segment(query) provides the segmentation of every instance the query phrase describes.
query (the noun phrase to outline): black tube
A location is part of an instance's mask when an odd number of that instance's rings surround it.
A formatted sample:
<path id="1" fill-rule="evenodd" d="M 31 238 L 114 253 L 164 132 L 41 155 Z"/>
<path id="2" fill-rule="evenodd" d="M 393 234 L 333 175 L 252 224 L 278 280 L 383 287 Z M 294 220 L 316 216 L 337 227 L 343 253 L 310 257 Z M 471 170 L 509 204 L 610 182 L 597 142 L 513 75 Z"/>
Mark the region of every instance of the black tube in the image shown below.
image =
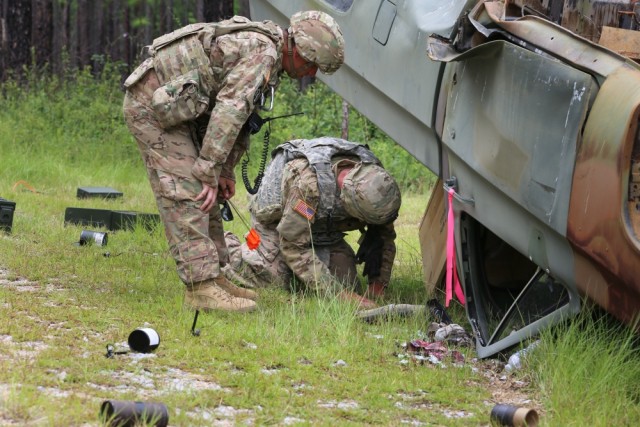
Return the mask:
<path id="1" fill-rule="evenodd" d="M 131 350 L 142 353 L 149 353 L 154 351 L 159 346 L 160 340 L 159 334 L 154 330 L 150 328 L 137 328 L 128 336 L 128 343 Z"/>
<path id="2" fill-rule="evenodd" d="M 538 424 L 538 415 L 536 411 L 532 409 L 505 404 L 499 404 L 494 406 L 491 412 L 491 420 L 499 426 L 520 427 L 536 427 Z"/>
<path id="3" fill-rule="evenodd" d="M 140 423 L 160 427 L 167 427 L 169 418 L 168 411 L 165 405 L 161 403 L 149 402 L 108 400 L 101 403 L 100 415 L 107 427 L 132 427 Z"/>
<path id="4" fill-rule="evenodd" d="M 95 244 L 99 246 L 106 246 L 108 241 L 108 233 L 96 231 L 84 230 L 81 233 L 79 243 L 82 246 L 90 244 Z"/>

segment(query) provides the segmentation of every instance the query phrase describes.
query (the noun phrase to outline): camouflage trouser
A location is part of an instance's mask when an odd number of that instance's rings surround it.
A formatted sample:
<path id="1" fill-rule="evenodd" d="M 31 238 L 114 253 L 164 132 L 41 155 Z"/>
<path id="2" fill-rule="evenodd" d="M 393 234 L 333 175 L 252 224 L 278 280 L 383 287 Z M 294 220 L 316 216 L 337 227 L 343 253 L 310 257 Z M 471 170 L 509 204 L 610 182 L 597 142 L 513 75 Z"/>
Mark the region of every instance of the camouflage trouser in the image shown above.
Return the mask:
<path id="1" fill-rule="evenodd" d="M 164 226 L 169 245 L 170 251 L 176 262 L 179 277 L 186 284 L 202 281 L 220 275 L 220 263 L 228 262 L 228 254 L 224 240 L 222 222 L 218 203 L 208 214 L 199 210 L 200 203 L 193 200 L 202 190 L 202 183 L 191 174 L 191 169 L 197 157 L 197 152 L 188 125 L 179 125 L 166 130 L 161 127 L 150 106 L 151 95 L 159 85 L 154 71 L 149 71 L 146 76 L 127 91 L 123 106 L 125 121 L 136 141 L 146 167 L 148 176 Z"/>
<path id="2" fill-rule="evenodd" d="M 260 246 L 255 250 L 251 250 L 233 234 L 228 231 L 224 234 L 229 253 L 231 267 L 245 279 L 257 287 L 280 287 L 289 288 L 294 275 L 284 260 L 279 248 L 279 236 L 275 229 L 267 228 L 256 222 L 254 227 L 261 237 Z M 342 287 L 353 289 L 359 284 L 356 267 L 354 250 L 344 241 L 344 239 L 332 245 L 315 247 L 316 254 L 324 264 L 328 266 L 336 282 Z"/>
<path id="3" fill-rule="evenodd" d="M 228 231 L 224 235 L 229 255 L 231 267 L 246 280 L 256 287 L 287 287 L 292 277 L 291 271 L 279 254 L 279 238 L 277 232 L 274 230 L 264 228 L 259 224 L 255 224 L 254 227 L 260 236 L 260 244 L 258 248 L 254 250 L 249 249 L 246 243 L 241 243 L 237 236 Z"/>

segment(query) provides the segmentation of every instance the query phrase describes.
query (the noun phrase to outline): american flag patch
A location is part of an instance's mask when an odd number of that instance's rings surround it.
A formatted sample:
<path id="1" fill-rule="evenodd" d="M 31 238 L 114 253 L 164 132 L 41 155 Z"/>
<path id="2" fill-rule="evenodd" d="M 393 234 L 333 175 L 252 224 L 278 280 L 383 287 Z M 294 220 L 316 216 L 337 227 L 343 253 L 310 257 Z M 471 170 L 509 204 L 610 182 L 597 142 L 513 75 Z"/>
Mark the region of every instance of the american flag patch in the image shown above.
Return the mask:
<path id="1" fill-rule="evenodd" d="M 312 220 L 315 214 L 315 210 L 309 206 L 306 202 L 300 199 L 295 203 L 294 210 L 295 211 L 308 220 Z"/>

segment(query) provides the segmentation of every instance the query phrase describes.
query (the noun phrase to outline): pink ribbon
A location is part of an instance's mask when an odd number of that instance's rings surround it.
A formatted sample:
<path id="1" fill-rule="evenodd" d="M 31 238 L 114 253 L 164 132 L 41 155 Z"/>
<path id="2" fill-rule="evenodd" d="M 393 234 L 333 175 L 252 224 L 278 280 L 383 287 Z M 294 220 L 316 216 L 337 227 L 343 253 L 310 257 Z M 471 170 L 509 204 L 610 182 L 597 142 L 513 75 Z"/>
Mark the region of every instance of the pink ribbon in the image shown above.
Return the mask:
<path id="1" fill-rule="evenodd" d="M 464 294 L 458 278 L 456 263 L 454 228 L 455 230 L 453 207 L 453 196 L 455 192 L 454 188 L 449 188 L 448 193 L 448 205 L 447 228 L 446 259 L 446 287 L 445 306 L 448 307 L 454 292 L 457 298 L 463 306 L 465 305 Z"/>

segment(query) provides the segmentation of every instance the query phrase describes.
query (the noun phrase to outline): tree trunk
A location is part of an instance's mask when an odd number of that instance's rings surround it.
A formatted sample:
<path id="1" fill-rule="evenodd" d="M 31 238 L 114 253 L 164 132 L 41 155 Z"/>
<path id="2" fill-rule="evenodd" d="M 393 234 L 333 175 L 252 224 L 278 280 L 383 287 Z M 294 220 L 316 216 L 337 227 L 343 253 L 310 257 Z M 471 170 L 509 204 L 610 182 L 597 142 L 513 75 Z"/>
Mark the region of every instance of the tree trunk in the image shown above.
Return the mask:
<path id="1" fill-rule="evenodd" d="M 113 0 L 113 7 L 111 15 L 112 36 L 111 37 L 111 59 L 115 61 L 121 60 L 123 59 L 122 38 L 123 31 L 121 18 L 121 14 L 123 2 L 122 0 Z"/>
<path id="2" fill-rule="evenodd" d="M 341 138 L 345 140 L 348 140 L 349 136 L 349 105 L 346 100 L 342 100 L 342 117 Z"/>
<path id="3" fill-rule="evenodd" d="M 31 29 L 32 24 L 31 17 L 32 13 L 31 4 L 31 0 L 11 0 L 2 8 L 4 9 L 2 55 L 6 59 L 2 71 L 3 76 L 10 70 L 21 72 L 22 66 L 29 64 L 30 53 Z"/>
<path id="4" fill-rule="evenodd" d="M 2 0 L 0 4 L 0 78 L 4 80 L 8 64 L 8 61 L 6 57 L 8 49 L 8 32 L 6 26 L 6 19 L 8 11 L 8 0 Z"/>
<path id="5" fill-rule="evenodd" d="M 197 0 L 196 3 L 196 21 L 199 22 L 205 22 L 204 9 L 204 0 Z"/>
<path id="6" fill-rule="evenodd" d="M 188 1 L 183 1 L 182 8 L 181 13 L 182 11 L 181 22 L 181 26 L 184 26 L 190 23 L 189 22 L 190 11 L 193 10 L 191 5 L 192 1 L 190 0 Z"/>
<path id="7" fill-rule="evenodd" d="M 173 18 L 173 0 L 165 0 L 165 16 L 164 14 L 165 22 L 165 31 L 163 32 L 167 33 L 173 31 L 174 27 Z"/>
<path id="8" fill-rule="evenodd" d="M 71 68 L 75 69 L 79 66 L 78 57 L 78 45 L 79 41 L 78 36 L 77 16 L 78 12 L 78 1 L 70 0 L 69 11 L 68 29 L 69 35 L 69 43 L 68 50 Z"/>
<path id="9" fill-rule="evenodd" d="M 233 0 L 220 0 L 218 1 L 207 1 L 205 4 L 205 19 L 210 22 L 214 22 L 230 18 L 233 16 Z"/>
<path id="10" fill-rule="evenodd" d="M 303 93 L 306 92 L 307 88 L 315 82 L 316 78 L 315 76 L 305 76 L 299 79 L 298 80 L 298 88 L 299 92 Z"/>
<path id="11" fill-rule="evenodd" d="M 104 32 L 104 19 L 103 6 L 102 2 L 91 2 L 92 6 L 92 10 L 90 11 L 91 21 L 91 28 L 89 32 L 90 59 L 92 65 L 93 73 L 97 75 L 101 72 L 104 64 L 104 60 L 99 60 L 100 57 L 104 58 L 105 54 L 105 42 L 106 38 Z"/>
<path id="12" fill-rule="evenodd" d="M 90 63 L 90 39 L 89 35 L 90 31 L 89 27 L 90 23 L 90 10 L 88 0 L 78 0 L 77 11 L 77 21 L 78 49 L 78 62 L 80 67 L 84 67 Z"/>
<path id="13" fill-rule="evenodd" d="M 36 66 L 41 67 L 51 62 L 53 30 L 52 11 L 52 2 L 45 0 L 32 0 L 32 18 L 31 45 L 34 49 Z"/>
<path id="14" fill-rule="evenodd" d="M 239 15 L 244 16 L 250 19 L 251 19 L 250 14 L 249 0 L 239 0 L 239 4 L 238 13 Z"/>
<path id="15" fill-rule="evenodd" d="M 64 28 L 62 24 L 63 6 L 60 2 L 54 1 L 52 5 L 53 25 L 52 34 L 53 32 L 52 49 L 52 71 L 57 74 L 62 70 L 61 57 L 64 44 L 63 38 L 65 35 Z"/>
<path id="16" fill-rule="evenodd" d="M 125 62 L 127 66 L 128 75 L 132 70 L 132 66 L 134 59 L 132 49 L 132 32 L 130 12 L 130 6 L 126 5 L 124 13 L 124 32 L 123 36 Z"/>

